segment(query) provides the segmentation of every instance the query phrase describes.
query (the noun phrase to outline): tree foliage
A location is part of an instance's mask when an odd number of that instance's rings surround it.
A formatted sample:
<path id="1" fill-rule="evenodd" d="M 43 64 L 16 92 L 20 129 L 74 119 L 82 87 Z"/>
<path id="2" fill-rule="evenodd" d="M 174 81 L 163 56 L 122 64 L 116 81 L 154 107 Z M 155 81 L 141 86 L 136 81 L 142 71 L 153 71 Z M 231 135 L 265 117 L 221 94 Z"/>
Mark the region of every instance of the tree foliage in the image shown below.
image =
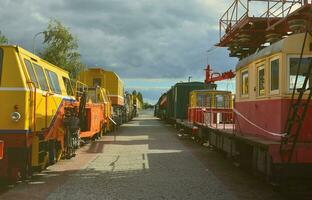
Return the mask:
<path id="1" fill-rule="evenodd" d="M 132 93 L 133 96 L 137 97 L 139 101 L 143 104 L 143 97 L 141 93 L 136 91 L 137 90 L 133 90 Z"/>
<path id="2" fill-rule="evenodd" d="M 51 20 L 48 25 L 47 29 L 43 32 L 44 34 L 44 41 L 45 47 L 41 55 L 44 59 L 70 72 L 70 76 L 75 79 L 78 74 L 84 67 L 80 60 L 81 56 L 78 51 L 78 42 L 77 38 L 70 33 L 69 29 L 62 25 L 61 21 L 55 20 Z"/>
<path id="3" fill-rule="evenodd" d="M 142 108 L 145 109 L 150 109 L 154 108 L 154 106 L 148 103 L 143 103 L 143 104 Z"/>
<path id="4" fill-rule="evenodd" d="M 0 44 L 7 44 L 8 42 L 8 40 L 5 35 L 4 36 L 0 30 Z"/>
<path id="5" fill-rule="evenodd" d="M 137 97 L 142 104 L 143 102 L 143 97 L 141 93 L 139 91 L 137 94 Z"/>

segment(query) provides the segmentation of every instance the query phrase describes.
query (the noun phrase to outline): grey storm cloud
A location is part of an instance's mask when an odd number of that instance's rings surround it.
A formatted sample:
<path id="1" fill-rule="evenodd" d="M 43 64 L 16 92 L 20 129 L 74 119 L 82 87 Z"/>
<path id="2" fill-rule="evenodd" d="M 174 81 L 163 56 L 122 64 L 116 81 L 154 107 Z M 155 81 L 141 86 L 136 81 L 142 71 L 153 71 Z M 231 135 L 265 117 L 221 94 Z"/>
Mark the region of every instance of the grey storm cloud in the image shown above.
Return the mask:
<path id="1" fill-rule="evenodd" d="M 154 0 L 138 0 L 134 1 L 124 0 L 31 0 L 2 0 L 0 11 L 0 30 L 9 38 L 12 43 L 16 43 L 30 50 L 32 46 L 32 38 L 34 34 L 45 29 L 50 19 L 54 18 L 59 20 L 77 36 L 83 61 L 90 66 L 100 66 L 117 72 L 122 78 L 179 78 L 189 76 L 201 76 L 203 73 L 202 69 L 206 63 L 206 51 L 218 41 L 218 19 L 231 1 L 223 3 L 217 0 L 170 0 L 166 1 Z M 234 67 L 235 60 L 228 58 L 226 49 L 214 51 L 209 57 L 209 62 L 218 67 L 217 70 L 222 71 Z M 37 49 L 42 48 L 40 36 L 37 40 Z"/>

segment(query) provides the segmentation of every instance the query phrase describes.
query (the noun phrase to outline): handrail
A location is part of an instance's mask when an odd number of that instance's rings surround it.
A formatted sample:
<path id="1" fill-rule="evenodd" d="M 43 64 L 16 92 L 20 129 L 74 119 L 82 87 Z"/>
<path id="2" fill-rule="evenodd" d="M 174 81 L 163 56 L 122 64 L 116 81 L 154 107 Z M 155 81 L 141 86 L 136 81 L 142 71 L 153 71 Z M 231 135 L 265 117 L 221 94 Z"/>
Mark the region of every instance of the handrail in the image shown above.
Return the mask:
<path id="1" fill-rule="evenodd" d="M 48 126 L 48 98 L 49 96 L 53 96 L 54 94 L 55 93 L 51 93 L 47 91 L 45 94 L 42 95 L 45 97 L 45 128 L 49 127 Z"/>
<path id="2" fill-rule="evenodd" d="M 76 97 L 78 97 L 82 95 L 83 93 L 88 91 L 88 86 L 85 84 L 79 81 L 75 81 L 75 90 L 74 92 Z"/>
<path id="3" fill-rule="evenodd" d="M 215 128 L 218 129 L 220 129 L 219 125 L 218 127 L 218 122 L 214 123 L 214 117 L 218 115 L 219 112 L 221 115 L 222 116 L 226 115 L 230 116 L 231 121 L 230 122 L 232 123 L 226 123 L 226 121 L 224 120 L 222 120 L 223 128 L 221 126 L 221 129 L 225 130 L 226 128 L 226 124 L 228 124 L 232 125 L 233 133 L 235 128 L 234 114 L 233 109 L 225 109 L 227 110 L 222 109 L 218 110 L 210 108 L 210 109 L 205 110 L 203 111 L 203 115 L 205 115 L 205 113 L 210 115 L 210 119 L 208 123 L 209 123 L 208 125 L 206 121 L 204 121 L 204 124 L 207 126 L 211 126 L 209 127 L 214 128 L 213 124 L 215 124 Z"/>
<path id="4" fill-rule="evenodd" d="M 34 93 L 33 98 L 33 102 L 34 100 L 33 105 L 33 128 L 35 133 L 36 129 L 36 99 L 37 91 L 36 84 L 32 81 L 27 81 L 27 83 L 33 86 Z M 33 91 L 31 90 L 30 90 L 31 92 Z"/>

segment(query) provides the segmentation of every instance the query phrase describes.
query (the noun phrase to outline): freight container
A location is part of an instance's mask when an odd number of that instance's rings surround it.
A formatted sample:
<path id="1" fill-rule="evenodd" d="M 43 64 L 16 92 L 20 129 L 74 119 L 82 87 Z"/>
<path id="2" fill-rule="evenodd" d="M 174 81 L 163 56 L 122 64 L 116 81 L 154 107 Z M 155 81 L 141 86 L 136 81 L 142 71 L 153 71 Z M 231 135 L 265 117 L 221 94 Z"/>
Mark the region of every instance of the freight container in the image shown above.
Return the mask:
<path id="1" fill-rule="evenodd" d="M 189 102 L 189 93 L 194 90 L 198 90 L 203 89 L 213 90 L 216 89 L 216 84 L 208 84 L 201 82 L 183 82 L 181 83 L 176 83 L 167 93 L 167 115 L 168 119 L 172 122 L 173 121 L 187 119 L 187 115 L 188 111 L 187 110 Z"/>

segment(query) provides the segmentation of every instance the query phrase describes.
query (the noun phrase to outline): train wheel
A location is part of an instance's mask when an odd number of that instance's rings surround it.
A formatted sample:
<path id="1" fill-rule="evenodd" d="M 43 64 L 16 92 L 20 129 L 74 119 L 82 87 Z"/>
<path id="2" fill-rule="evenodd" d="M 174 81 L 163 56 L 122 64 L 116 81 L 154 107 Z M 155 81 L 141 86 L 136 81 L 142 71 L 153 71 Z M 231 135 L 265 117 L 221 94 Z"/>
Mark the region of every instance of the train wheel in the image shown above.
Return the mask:
<path id="1" fill-rule="evenodd" d="M 204 130 L 201 128 L 199 128 L 198 133 L 198 142 L 201 144 L 199 145 L 203 145 L 206 141 L 207 139 L 205 137 Z"/>
<path id="2" fill-rule="evenodd" d="M 24 180 L 30 179 L 32 175 L 32 168 L 30 163 L 29 162 L 27 163 L 26 164 L 24 168 L 21 172 L 21 178 Z"/>
<path id="3" fill-rule="evenodd" d="M 49 142 L 49 165 L 52 165 L 56 163 L 57 161 L 57 154 L 56 145 L 56 141 L 52 140 L 50 141 Z"/>
<path id="4" fill-rule="evenodd" d="M 25 165 L 21 171 L 21 177 L 23 180 L 27 180 L 28 179 L 32 176 L 32 172 L 31 157 L 31 146 L 28 151 L 26 160 Z"/>
<path id="5" fill-rule="evenodd" d="M 12 167 L 9 171 L 8 182 L 9 184 L 13 184 L 20 180 L 21 178 L 20 168 L 16 167 Z"/>
<path id="6" fill-rule="evenodd" d="M 62 157 L 62 150 L 60 142 L 56 142 L 56 160 L 59 161 Z"/>

